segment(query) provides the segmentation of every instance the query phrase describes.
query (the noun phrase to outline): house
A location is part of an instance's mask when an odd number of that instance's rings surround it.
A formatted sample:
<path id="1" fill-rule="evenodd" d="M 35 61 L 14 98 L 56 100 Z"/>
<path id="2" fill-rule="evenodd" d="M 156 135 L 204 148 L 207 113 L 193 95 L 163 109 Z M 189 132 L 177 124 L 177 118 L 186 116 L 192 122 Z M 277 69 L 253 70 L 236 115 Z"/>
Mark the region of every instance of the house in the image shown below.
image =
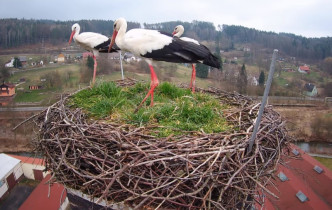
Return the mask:
<path id="1" fill-rule="evenodd" d="M 49 173 L 45 172 L 44 171 L 45 167 L 45 163 L 43 160 L 43 159 L 38 158 L 21 156 L 9 154 L 9 156 L 10 156 L 19 160 L 20 160 L 21 166 L 25 177 L 29 179 L 42 181 L 46 176 Z"/>
<path id="2" fill-rule="evenodd" d="M 83 58 L 83 54 L 81 53 L 77 53 L 75 57 L 76 60 L 79 60 Z"/>
<path id="3" fill-rule="evenodd" d="M 309 74 L 310 74 L 310 67 L 306 65 L 302 66 L 299 66 L 298 70 L 300 73 Z"/>
<path id="4" fill-rule="evenodd" d="M 10 68 L 14 67 L 14 60 L 16 59 L 12 58 L 9 62 L 5 64 L 5 67 Z"/>
<path id="5" fill-rule="evenodd" d="M 317 96 L 318 92 L 316 86 L 314 84 L 310 83 L 306 83 L 304 87 L 304 94 L 311 97 Z"/>
<path id="6" fill-rule="evenodd" d="M 0 199 L 14 187 L 19 180 L 23 178 L 23 171 L 20 164 L 20 160 L 17 159 L 7 155 L 1 152 L 0 157 Z"/>
<path id="7" fill-rule="evenodd" d="M 38 90 L 43 88 L 43 86 L 39 85 L 31 85 L 30 87 L 29 85 L 29 90 Z"/>
<path id="8" fill-rule="evenodd" d="M 326 167 L 296 146 L 291 144 L 290 155 L 283 155 L 280 161 L 284 164 L 279 164 L 276 173 L 275 172 L 276 177 L 271 184 L 267 185 L 267 189 L 271 192 L 270 194 L 266 192 L 260 194 L 260 198 L 265 201 L 261 203 L 256 202 L 256 209 L 268 209 L 266 210 L 275 209 L 331 209 L 332 203 L 332 172 Z M 271 193 L 273 193 L 276 197 L 272 196 Z"/>
<path id="9" fill-rule="evenodd" d="M 259 83 L 256 77 L 254 76 L 248 76 L 248 84 L 252 86 L 258 86 Z"/>
<path id="10" fill-rule="evenodd" d="M 65 61 L 65 57 L 64 54 L 60 53 L 57 58 L 57 62 L 62 63 L 66 62 Z"/>
<path id="11" fill-rule="evenodd" d="M 137 62 L 141 59 L 136 58 L 134 54 L 130 53 L 125 53 L 123 57 L 124 60 L 129 63 L 133 61 L 137 61 Z"/>
<path id="12" fill-rule="evenodd" d="M 19 56 L 18 58 L 20 61 L 22 65 L 23 66 L 27 65 L 27 57 L 25 56 Z"/>
<path id="13" fill-rule="evenodd" d="M 0 85 L 0 97 L 10 97 L 14 95 L 15 95 L 15 85 L 10 83 L 6 83 L 5 85 L 4 81 L 2 85 Z"/>

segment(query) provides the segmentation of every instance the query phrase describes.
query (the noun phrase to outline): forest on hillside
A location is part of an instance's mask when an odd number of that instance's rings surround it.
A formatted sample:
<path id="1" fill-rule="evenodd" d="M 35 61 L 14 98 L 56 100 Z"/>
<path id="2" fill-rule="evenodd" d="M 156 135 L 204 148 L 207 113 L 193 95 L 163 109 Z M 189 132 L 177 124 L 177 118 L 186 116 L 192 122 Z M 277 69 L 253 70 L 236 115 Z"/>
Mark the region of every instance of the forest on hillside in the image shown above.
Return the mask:
<path id="1" fill-rule="evenodd" d="M 287 33 L 278 33 L 261 31 L 251 28 L 247 28 L 242 26 L 228 25 L 219 25 L 216 29 L 212 22 L 196 21 L 189 22 L 173 21 L 168 22 L 158 23 L 152 24 L 144 23 L 142 27 L 147 28 L 160 30 L 171 33 L 176 25 L 182 24 L 185 29 L 184 36 L 190 37 L 202 41 L 206 41 L 215 42 L 216 51 L 219 48 L 225 51 L 233 50 L 237 44 L 254 44 L 260 46 L 261 48 L 278 49 L 287 55 L 302 59 L 313 60 L 322 60 L 328 57 L 332 56 L 332 37 L 314 38 L 309 38 Z M 44 40 L 47 43 L 55 44 L 67 42 L 71 32 L 71 26 L 76 22 L 80 24 L 82 32 L 90 31 L 100 33 L 109 36 L 112 34 L 114 20 L 91 20 L 69 21 L 39 20 L 15 19 L 0 19 L 0 48 L 5 49 L 32 44 L 40 43 Z M 128 29 L 141 27 L 141 23 L 128 22 Z"/>

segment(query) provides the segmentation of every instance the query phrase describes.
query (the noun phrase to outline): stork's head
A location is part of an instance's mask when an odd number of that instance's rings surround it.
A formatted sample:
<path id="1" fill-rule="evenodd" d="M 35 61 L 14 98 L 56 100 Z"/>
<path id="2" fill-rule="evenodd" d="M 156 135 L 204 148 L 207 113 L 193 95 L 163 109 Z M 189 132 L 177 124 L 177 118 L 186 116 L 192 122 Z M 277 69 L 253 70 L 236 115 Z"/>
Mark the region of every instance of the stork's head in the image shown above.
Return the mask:
<path id="1" fill-rule="evenodd" d="M 74 35 L 77 33 L 79 33 L 80 29 L 80 27 L 78 23 L 75 23 L 72 27 L 72 32 L 70 37 L 69 44 L 70 45 Z"/>
<path id="2" fill-rule="evenodd" d="M 124 18 L 120 18 L 118 19 L 114 22 L 113 29 L 113 34 L 111 40 L 111 44 L 110 44 L 108 52 L 110 52 L 111 49 L 114 44 L 119 31 L 122 28 L 125 32 L 127 28 L 127 23 L 125 19 Z"/>
<path id="3" fill-rule="evenodd" d="M 184 27 L 181 25 L 179 25 L 175 27 L 173 32 L 172 35 L 178 37 L 180 37 L 184 32 Z"/>

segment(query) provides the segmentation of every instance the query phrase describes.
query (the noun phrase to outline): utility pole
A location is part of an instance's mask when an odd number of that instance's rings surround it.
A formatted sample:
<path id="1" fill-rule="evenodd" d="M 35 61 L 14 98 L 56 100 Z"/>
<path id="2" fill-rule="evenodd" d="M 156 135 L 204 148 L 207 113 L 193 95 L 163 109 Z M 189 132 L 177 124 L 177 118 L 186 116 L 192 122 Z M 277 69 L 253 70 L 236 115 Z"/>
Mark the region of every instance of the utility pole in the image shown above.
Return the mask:
<path id="1" fill-rule="evenodd" d="M 267 100 L 269 92 L 273 78 L 273 76 L 275 69 L 275 64 L 278 51 L 277 49 L 274 49 L 273 56 L 272 54 L 272 59 L 271 63 L 268 77 L 262 100 L 260 108 L 258 114 L 258 116 L 255 123 L 253 132 L 249 142 L 249 147 L 247 151 L 247 154 L 249 154 L 252 150 L 253 145 L 256 138 L 256 136 L 260 123 L 262 116 Z"/>

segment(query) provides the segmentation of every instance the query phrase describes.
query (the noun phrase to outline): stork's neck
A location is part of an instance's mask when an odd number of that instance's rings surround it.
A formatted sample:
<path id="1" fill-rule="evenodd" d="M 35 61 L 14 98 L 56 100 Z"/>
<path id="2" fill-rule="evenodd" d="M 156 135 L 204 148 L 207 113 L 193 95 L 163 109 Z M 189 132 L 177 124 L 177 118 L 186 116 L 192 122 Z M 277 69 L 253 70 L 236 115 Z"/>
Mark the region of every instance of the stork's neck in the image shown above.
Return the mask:
<path id="1" fill-rule="evenodd" d="M 181 37 L 184 31 L 183 30 L 179 30 L 175 35 L 174 33 L 174 36 L 179 37 Z"/>
<path id="2" fill-rule="evenodd" d="M 75 33 L 73 37 L 75 41 L 77 39 L 75 38 L 79 35 L 80 31 L 80 27 L 79 26 L 75 29 Z"/>
<path id="3" fill-rule="evenodd" d="M 125 22 L 122 22 L 121 27 L 119 28 L 117 36 L 115 42 L 120 49 L 122 49 L 123 45 L 124 47 L 125 39 L 125 34 L 127 30 L 127 22 L 123 21 Z"/>
<path id="4" fill-rule="evenodd" d="M 179 37 L 183 34 L 179 34 L 181 33 L 179 32 L 176 33 L 172 36 Z"/>

